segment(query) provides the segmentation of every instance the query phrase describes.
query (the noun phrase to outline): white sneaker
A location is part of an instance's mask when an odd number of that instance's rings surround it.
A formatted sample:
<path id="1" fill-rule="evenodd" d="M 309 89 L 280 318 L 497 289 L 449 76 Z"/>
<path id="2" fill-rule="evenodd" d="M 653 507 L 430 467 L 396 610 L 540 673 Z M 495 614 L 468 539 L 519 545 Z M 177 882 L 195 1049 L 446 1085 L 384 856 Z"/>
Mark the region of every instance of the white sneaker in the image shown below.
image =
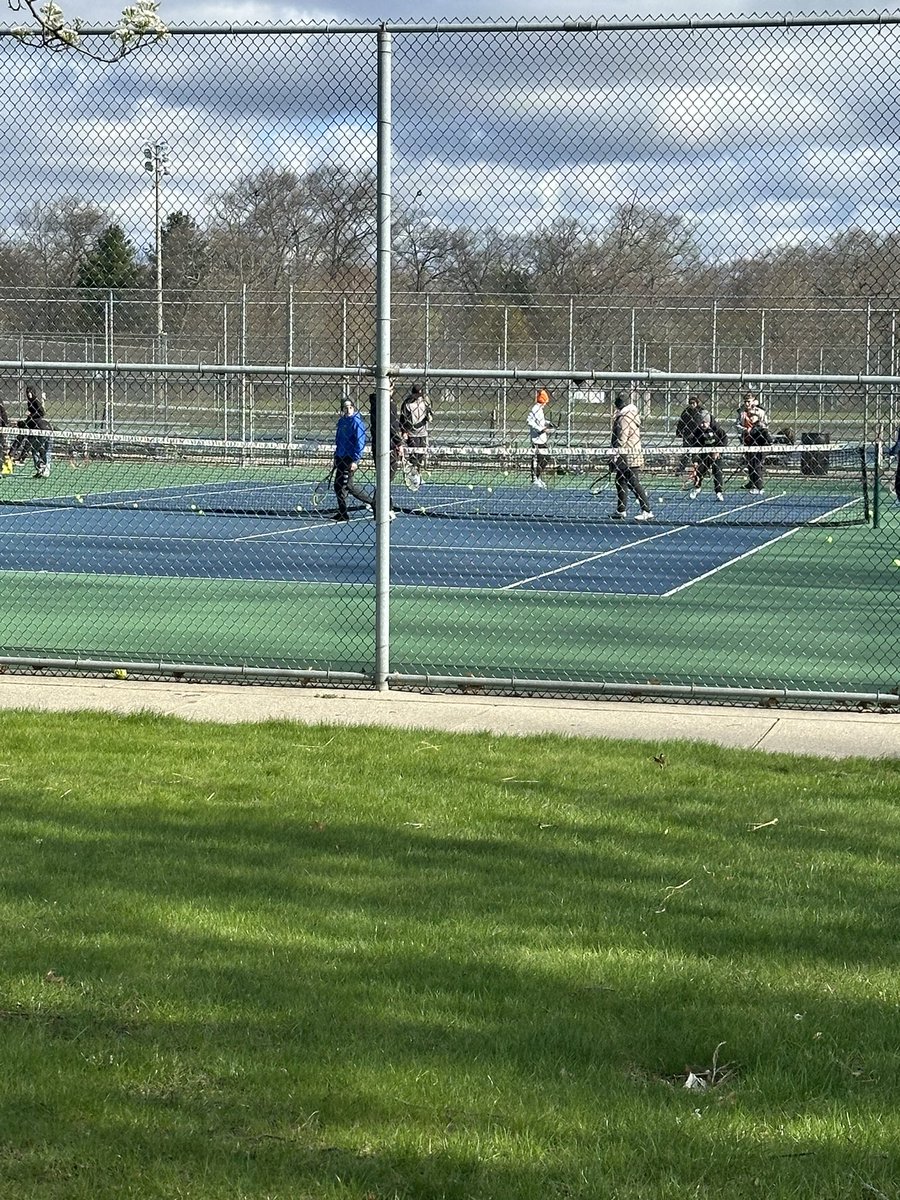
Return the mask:
<path id="1" fill-rule="evenodd" d="M 717 502 L 724 502 L 725 498 L 724 493 L 720 492 L 715 492 L 715 498 Z"/>
<path id="2" fill-rule="evenodd" d="M 638 512 L 635 517 L 635 521 L 642 522 L 654 519 L 654 514 L 649 510 Z"/>
<path id="3" fill-rule="evenodd" d="M 421 474 L 414 474 L 411 478 L 411 483 L 413 488 L 417 489 L 421 486 L 422 482 Z"/>
<path id="4" fill-rule="evenodd" d="M 40 474 L 41 478 L 49 478 L 50 474 L 50 470 L 49 466 L 45 464 L 41 467 Z"/>
<path id="5" fill-rule="evenodd" d="M 396 513 L 394 510 L 390 510 L 388 514 L 388 520 L 392 521 L 396 518 Z M 377 515 L 376 511 L 373 507 L 370 511 L 371 519 L 373 520 L 377 520 Z"/>
<path id="6" fill-rule="evenodd" d="M 764 489 L 755 488 L 748 489 L 749 494 L 754 495 L 764 495 Z"/>
<path id="7" fill-rule="evenodd" d="M 700 487 L 695 487 L 690 490 L 689 495 L 691 500 L 696 499 L 700 494 Z"/>
<path id="8" fill-rule="evenodd" d="M 540 489 L 546 489 L 547 485 L 542 479 L 536 479 L 534 482 L 534 487 Z"/>
<path id="9" fill-rule="evenodd" d="M 626 517 L 626 513 L 619 511 L 615 511 L 609 514 L 609 519 L 616 520 L 624 520 Z"/>

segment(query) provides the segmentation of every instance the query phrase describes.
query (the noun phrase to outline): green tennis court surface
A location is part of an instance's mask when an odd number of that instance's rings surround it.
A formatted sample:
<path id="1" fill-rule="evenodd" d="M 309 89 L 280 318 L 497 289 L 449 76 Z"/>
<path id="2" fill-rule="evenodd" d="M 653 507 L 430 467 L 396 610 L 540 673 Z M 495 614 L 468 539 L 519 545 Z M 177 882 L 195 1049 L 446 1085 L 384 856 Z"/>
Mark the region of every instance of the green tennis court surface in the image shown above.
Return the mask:
<path id="1" fill-rule="evenodd" d="M 768 686 L 847 691 L 895 690 L 898 682 L 896 605 L 900 580 L 900 520 L 892 507 L 882 517 L 882 527 L 808 528 L 779 539 L 668 596 L 599 595 L 575 591 L 552 597 L 540 592 L 405 586 L 391 596 L 392 669 L 402 673 L 440 673 L 632 682 L 653 681 L 718 686 Z M 4 656 L 151 661 L 372 671 L 375 596 L 371 584 L 43 571 L 0 570 L 0 618 Z"/>

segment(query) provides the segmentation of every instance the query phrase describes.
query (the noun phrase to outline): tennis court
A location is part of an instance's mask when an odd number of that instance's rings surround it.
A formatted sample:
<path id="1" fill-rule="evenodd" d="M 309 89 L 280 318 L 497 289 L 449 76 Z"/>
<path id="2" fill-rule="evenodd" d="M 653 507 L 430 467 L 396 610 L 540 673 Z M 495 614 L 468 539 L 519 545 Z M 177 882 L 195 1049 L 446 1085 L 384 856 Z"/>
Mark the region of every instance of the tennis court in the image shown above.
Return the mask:
<path id="1" fill-rule="evenodd" d="M 645 523 L 613 519 L 614 494 L 602 461 L 584 450 L 560 458 L 546 488 L 533 487 L 529 457 L 508 453 L 438 452 L 424 488 L 409 491 L 395 480 L 392 497 L 397 518 L 392 528 L 392 582 L 399 587 L 425 586 L 483 590 L 667 596 L 754 553 L 809 522 L 856 522 L 868 515 L 864 461 L 850 448 L 831 453 L 836 469 L 827 479 L 800 474 L 794 454 L 774 458 L 775 471 L 765 495 L 750 494 L 739 486 L 719 501 L 712 492 L 689 494 L 670 451 L 649 464 L 655 518 Z M 375 526 L 370 511 L 358 503 L 346 527 L 332 522 L 335 506 L 328 467 L 309 455 L 299 460 L 284 446 L 262 448 L 182 440 L 60 441 L 65 453 L 51 479 L 30 479 L 27 469 L 4 479 L 0 518 L 4 569 L 152 576 L 282 580 L 310 584 L 373 583 Z M 734 477 L 744 461 L 739 453 L 727 464 Z"/>
<path id="2" fill-rule="evenodd" d="M 702 669 L 706 676 L 753 685 L 784 676 L 785 658 L 804 685 L 828 686 L 853 675 L 871 682 L 871 667 L 859 659 L 846 612 L 895 582 L 871 563 L 867 487 L 859 453 L 834 451 L 827 475 L 806 477 L 787 455 L 774 464 L 764 496 L 749 495 L 736 475 L 722 503 L 709 490 L 692 499 L 668 457 L 647 474 L 656 519 L 643 523 L 613 520 L 614 492 L 594 461 L 570 460 L 544 492 L 531 487 L 526 460 L 439 456 L 420 491 L 409 492 L 396 480 L 392 497 L 398 514 L 391 525 L 392 645 L 394 670 L 415 673 L 459 672 L 556 678 L 691 679 Z M 0 507 L 0 605 L 19 648 L 25 635 L 34 654 L 370 671 L 374 614 L 375 525 L 367 508 L 356 508 L 348 524 L 334 523 L 325 461 L 302 459 L 275 445 L 253 455 L 232 447 L 226 457 L 212 447 L 156 445 L 152 459 L 130 439 L 128 445 L 57 456 L 50 480 L 32 480 L 25 470 L 3 480 Z M 791 562 L 801 567 L 796 588 L 789 585 Z M 861 577 L 854 555 L 862 546 L 866 569 Z"/>

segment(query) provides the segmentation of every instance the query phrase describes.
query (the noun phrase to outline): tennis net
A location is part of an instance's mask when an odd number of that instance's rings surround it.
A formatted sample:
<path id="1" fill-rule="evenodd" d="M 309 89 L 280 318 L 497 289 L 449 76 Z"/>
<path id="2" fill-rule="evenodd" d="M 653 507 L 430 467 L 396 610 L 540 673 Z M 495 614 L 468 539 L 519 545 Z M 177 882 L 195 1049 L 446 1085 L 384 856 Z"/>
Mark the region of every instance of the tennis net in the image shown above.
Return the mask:
<path id="1" fill-rule="evenodd" d="M 0 478 L 0 505 L 130 509 L 278 518 L 307 513 L 332 514 L 336 509 L 331 477 L 332 447 L 324 444 L 144 437 L 91 432 L 10 430 L 6 448 L 13 453 Z M 741 446 L 706 451 L 668 445 L 646 448 L 638 471 L 656 521 L 664 524 L 837 525 L 864 523 L 870 516 L 871 451 L 859 445 L 837 444 L 816 447 L 775 445 L 749 453 Z M 564 523 L 603 523 L 617 510 L 616 478 L 607 449 L 567 449 L 535 457 L 531 451 L 496 447 L 444 448 L 437 446 L 416 467 L 397 474 L 392 486 L 393 509 L 409 516 L 493 521 L 512 520 Z M 367 490 L 374 488 L 374 465 L 368 451 L 355 477 Z M 628 494 L 629 512 L 638 512 L 635 498 Z M 50 475 L 43 476 L 39 464 L 47 458 Z"/>

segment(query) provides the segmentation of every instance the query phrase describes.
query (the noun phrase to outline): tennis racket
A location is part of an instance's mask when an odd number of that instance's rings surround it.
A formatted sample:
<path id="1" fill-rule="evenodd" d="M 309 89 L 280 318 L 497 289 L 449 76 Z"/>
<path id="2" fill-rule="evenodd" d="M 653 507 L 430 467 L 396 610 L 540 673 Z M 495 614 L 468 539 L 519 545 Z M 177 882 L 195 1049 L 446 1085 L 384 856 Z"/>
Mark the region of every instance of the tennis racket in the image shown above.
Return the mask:
<path id="1" fill-rule="evenodd" d="M 327 497 L 331 494 L 336 468 L 333 464 L 327 475 L 318 482 L 313 490 L 311 498 L 311 506 L 313 510 L 317 512 L 322 510 L 325 505 Z"/>
<path id="2" fill-rule="evenodd" d="M 421 476 L 410 462 L 405 453 L 401 453 L 400 462 L 400 467 L 403 475 L 404 483 L 408 490 L 414 492 L 418 491 L 422 484 Z"/>
<path id="3" fill-rule="evenodd" d="M 614 458 L 610 458 L 607 462 L 605 473 L 597 476 L 590 486 L 590 491 L 592 495 L 598 495 L 609 490 L 611 486 L 611 480 L 615 470 Z"/>

